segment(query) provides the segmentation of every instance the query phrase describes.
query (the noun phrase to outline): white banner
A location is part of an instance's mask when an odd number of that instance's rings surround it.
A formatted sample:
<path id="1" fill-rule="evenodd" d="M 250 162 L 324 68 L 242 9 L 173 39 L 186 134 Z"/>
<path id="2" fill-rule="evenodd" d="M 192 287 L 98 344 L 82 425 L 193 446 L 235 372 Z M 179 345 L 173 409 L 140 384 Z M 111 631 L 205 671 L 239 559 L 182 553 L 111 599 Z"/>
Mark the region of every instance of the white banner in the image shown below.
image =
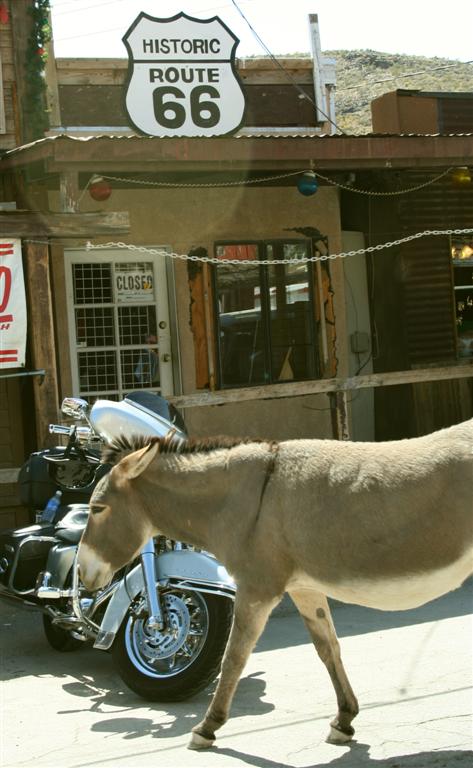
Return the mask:
<path id="1" fill-rule="evenodd" d="M 26 327 L 27 323 L 25 290 L 22 263 L 21 241 L 16 239 L 0 239 L 0 370 L 25 366 L 26 338 Z"/>

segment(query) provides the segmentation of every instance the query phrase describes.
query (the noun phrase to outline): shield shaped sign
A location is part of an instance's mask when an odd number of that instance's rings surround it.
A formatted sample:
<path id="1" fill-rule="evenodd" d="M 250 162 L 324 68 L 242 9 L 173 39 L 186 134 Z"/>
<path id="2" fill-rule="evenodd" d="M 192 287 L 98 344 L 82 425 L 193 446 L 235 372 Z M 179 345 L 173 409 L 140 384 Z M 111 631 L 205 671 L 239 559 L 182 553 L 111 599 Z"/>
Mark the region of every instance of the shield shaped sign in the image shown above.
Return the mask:
<path id="1" fill-rule="evenodd" d="M 151 17 L 142 11 L 123 37 L 129 56 L 128 82 L 126 96 L 126 108 L 130 122 L 141 133 L 161 137 L 217 136 L 234 133 L 242 124 L 245 105 L 245 99 L 235 64 L 235 51 L 239 40 L 217 16 L 207 20 L 196 19 L 182 13 L 167 19 Z"/>

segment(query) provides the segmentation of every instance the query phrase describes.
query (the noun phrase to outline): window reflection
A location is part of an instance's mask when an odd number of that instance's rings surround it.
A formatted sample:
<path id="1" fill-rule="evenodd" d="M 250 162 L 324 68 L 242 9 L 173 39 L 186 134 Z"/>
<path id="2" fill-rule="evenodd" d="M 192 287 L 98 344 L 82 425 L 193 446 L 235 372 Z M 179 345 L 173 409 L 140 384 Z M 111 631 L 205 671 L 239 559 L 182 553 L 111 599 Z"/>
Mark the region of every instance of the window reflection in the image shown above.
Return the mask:
<path id="1" fill-rule="evenodd" d="M 222 260 L 222 265 L 218 265 L 216 272 L 219 336 L 220 369 L 223 385 L 248 385 L 264 382 L 267 377 L 264 352 L 261 304 L 261 279 L 257 245 L 253 244 L 223 245 L 217 248 L 217 257 Z M 241 265 L 225 264 L 227 259 L 253 259 L 254 263 L 242 263 Z"/>
<path id="2" fill-rule="evenodd" d="M 317 377 L 318 368 L 315 340 L 315 327 L 312 265 L 306 263 L 261 265 L 260 260 L 303 259 L 309 255 L 310 241 L 284 242 L 277 241 L 268 243 L 246 243 L 217 245 L 216 253 L 221 262 L 215 269 L 215 283 L 218 347 L 221 386 L 245 386 L 272 382 L 297 380 Z M 227 259 L 252 261 L 239 264 L 224 264 Z"/>
<path id="3" fill-rule="evenodd" d="M 274 378 L 281 381 L 311 378 L 315 377 L 315 361 L 313 351 L 313 317 L 308 265 L 304 262 L 300 264 L 279 264 L 268 267 L 269 289 L 271 307 L 270 318 L 271 356 Z M 299 244 L 284 244 L 278 247 L 271 245 L 266 248 L 266 259 L 294 259 L 307 257 L 307 247 L 305 243 Z"/>

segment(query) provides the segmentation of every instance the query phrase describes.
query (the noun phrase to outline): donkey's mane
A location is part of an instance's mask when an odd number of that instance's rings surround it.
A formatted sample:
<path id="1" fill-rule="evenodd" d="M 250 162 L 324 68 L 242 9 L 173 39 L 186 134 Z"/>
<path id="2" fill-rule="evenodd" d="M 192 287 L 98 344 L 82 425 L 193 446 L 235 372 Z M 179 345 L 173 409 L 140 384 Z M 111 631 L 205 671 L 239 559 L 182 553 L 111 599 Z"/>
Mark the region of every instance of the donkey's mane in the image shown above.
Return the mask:
<path id="1" fill-rule="evenodd" d="M 190 438 L 186 440 L 176 437 L 174 433 L 165 437 L 151 437 L 136 435 L 126 436 L 122 435 L 103 449 L 101 462 L 105 464 L 115 465 L 127 455 L 148 446 L 158 444 L 159 454 L 189 454 L 204 453 L 220 449 L 228 449 L 242 444 L 267 442 L 272 443 L 273 441 L 251 438 L 237 438 L 222 436 L 203 438 Z"/>

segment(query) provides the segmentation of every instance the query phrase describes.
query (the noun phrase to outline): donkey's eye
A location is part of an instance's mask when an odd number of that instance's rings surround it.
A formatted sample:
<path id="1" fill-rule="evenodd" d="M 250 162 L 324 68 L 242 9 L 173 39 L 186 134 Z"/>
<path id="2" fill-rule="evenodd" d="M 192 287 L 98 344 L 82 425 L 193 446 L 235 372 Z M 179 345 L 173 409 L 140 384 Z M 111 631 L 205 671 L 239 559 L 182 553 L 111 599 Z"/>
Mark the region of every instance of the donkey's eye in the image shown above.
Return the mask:
<path id="1" fill-rule="evenodd" d="M 94 504 L 90 506 L 90 510 L 92 515 L 100 514 L 102 512 L 107 508 L 106 505 L 96 504 Z"/>

